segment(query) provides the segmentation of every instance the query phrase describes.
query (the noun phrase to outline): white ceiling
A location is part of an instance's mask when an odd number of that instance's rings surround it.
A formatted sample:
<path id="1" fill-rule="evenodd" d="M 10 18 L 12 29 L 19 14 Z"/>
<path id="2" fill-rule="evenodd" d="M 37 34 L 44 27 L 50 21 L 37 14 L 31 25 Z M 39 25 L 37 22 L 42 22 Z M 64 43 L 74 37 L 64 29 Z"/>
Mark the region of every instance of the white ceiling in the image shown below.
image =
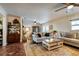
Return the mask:
<path id="1" fill-rule="evenodd" d="M 8 14 L 18 15 L 19 16 L 23 16 L 24 18 L 23 22 L 25 23 L 23 24 L 32 24 L 35 19 L 36 19 L 37 22 L 42 23 L 48 22 L 50 19 L 54 19 L 62 15 L 65 15 L 66 12 L 64 11 L 67 9 L 62 10 L 58 12 L 54 12 L 54 10 L 65 5 L 58 3 L 3 3 L 5 4 L 0 3 L 1 6 L 6 10 Z M 78 9 L 79 9 L 79 8 L 78 7 Z"/>

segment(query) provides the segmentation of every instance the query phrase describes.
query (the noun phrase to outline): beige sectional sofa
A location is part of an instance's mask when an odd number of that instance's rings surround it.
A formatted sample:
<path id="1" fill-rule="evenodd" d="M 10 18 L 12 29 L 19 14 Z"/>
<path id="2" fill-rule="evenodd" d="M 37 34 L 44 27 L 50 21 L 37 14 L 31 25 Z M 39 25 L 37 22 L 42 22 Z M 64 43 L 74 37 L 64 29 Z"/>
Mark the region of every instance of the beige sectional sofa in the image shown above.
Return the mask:
<path id="1" fill-rule="evenodd" d="M 79 47 L 79 40 L 77 39 L 69 38 L 63 37 L 65 38 L 62 38 L 65 44 L 67 44 L 77 47 Z"/>
<path id="2" fill-rule="evenodd" d="M 79 47 L 79 33 L 67 33 L 67 34 L 65 34 L 65 36 L 62 37 L 61 39 L 64 41 L 65 44 L 71 45 L 76 47 Z M 67 35 L 68 34 L 68 35 Z"/>

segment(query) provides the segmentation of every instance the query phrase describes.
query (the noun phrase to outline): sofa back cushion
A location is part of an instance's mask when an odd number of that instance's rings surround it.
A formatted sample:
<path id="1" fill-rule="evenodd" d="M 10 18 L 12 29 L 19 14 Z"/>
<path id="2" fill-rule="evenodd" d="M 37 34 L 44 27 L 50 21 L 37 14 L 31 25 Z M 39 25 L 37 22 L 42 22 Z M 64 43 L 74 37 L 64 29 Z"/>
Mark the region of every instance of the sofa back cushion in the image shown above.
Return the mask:
<path id="1" fill-rule="evenodd" d="M 65 37 L 70 38 L 76 38 L 76 33 L 66 33 Z"/>
<path id="2" fill-rule="evenodd" d="M 50 33 L 45 33 L 45 36 L 48 37 L 50 36 Z"/>
<path id="3" fill-rule="evenodd" d="M 73 38 L 76 38 L 76 33 L 70 32 L 62 32 L 60 33 L 61 37 Z"/>
<path id="4" fill-rule="evenodd" d="M 76 39 L 79 39 L 79 33 L 76 34 Z"/>
<path id="5" fill-rule="evenodd" d="M 41 37 L 41 34 L 38 33 L 37 36 L 40 37 Z"/>

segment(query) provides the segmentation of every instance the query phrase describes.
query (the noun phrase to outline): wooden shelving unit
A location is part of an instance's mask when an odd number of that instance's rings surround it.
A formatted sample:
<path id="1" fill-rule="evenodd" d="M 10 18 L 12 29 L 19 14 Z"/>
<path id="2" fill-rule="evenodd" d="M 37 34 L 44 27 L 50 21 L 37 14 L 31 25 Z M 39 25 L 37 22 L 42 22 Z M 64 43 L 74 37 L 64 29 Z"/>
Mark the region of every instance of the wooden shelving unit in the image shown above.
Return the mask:
<path id="1" fill-rule="evenodd" d="M 20 26 L 20 21 L 19 23 L 18 19 L 14 19 L 13 22 L 14 23 L 8 22 L 8 32 L 7 30 L 8 33 L 7 40 L 8 38 L 7 42 L 9 43 L 13 43 L 20 42 L 20 29 L 21 31 Z"/>

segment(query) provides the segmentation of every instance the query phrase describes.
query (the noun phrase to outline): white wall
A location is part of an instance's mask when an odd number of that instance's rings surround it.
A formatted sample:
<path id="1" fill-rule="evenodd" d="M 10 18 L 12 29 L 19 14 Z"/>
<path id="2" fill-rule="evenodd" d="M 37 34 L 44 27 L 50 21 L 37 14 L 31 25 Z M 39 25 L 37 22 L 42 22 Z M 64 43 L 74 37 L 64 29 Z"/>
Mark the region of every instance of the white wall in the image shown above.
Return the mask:
<path id="1" fill-rule="evenodd" d="M 70 20 L 75 20 L 73 19 L 79 18 L 79 14 L 74 14 L 70 15 L 67 16 L 67 15 L 61 17 L 54 20 L 49 21 L 48 24 L 51 25 L 52 23 L 53 27 L 53 30 L 61 31 L 66 32 L 70 32 L 71 30 L 71 25 Z"/>
<path id="2" fill-rule="evenodd" d="M 6 15 L 6 11 L 1 7 L 3 6 L 0 6 L 0 14 L 2 15 Z"/>
<path id="3" fill-rule="evenodd" d="M 59 19 L 55 21 L 54 21 L 50 24 L 53 24 L 53 30 L 61 31 L 65 32 L 69 32 L 71 30 L 71 26 L 70 21 L 65 18 L 66 19 Z"/>

